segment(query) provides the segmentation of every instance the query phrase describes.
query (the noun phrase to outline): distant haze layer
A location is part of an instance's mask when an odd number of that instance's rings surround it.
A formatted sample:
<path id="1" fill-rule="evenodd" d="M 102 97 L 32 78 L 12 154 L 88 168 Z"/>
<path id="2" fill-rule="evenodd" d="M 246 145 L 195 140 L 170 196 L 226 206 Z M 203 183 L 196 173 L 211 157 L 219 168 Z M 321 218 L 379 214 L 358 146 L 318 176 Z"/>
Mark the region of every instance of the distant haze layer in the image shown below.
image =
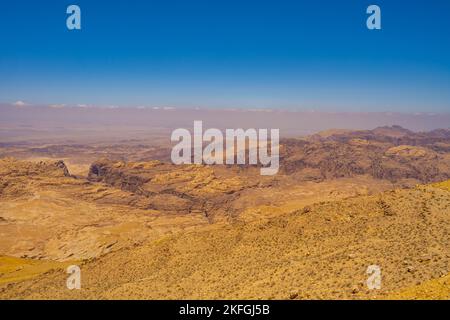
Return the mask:
<path id="1" fill-rule="evenodd" d="M 115 139 L 119 138 L 126 139 L 134 138 L 141 139 L 149 135 L 170 138 L 170 131 L 176 128 L 183 128 L 192 129 L 194 120 L 202 120 L 205 128 L 217 128 L 222 130 L 226 128 L 279 128 L 281 136 L 288 137 L 303 136 L 330 129 L 372 129 L 379 126 L 399 125 L 405 128 L 415 131 L 427 131 L 440 128 L 449 128 L 450 120 L 450 114 L 420 113 L 338 112 L 295 111 L 260 109 L 256 110 L 240 109 L 186 109 L 164 108 L 102 108 L 62 107 L 58 108 L 47 106 L 14 106 L 5 104 L 0 106 L 0 142 L 32 140 L 43 138 L 52 138 L 52 140 L 63 140 L 81 138 Z"/>

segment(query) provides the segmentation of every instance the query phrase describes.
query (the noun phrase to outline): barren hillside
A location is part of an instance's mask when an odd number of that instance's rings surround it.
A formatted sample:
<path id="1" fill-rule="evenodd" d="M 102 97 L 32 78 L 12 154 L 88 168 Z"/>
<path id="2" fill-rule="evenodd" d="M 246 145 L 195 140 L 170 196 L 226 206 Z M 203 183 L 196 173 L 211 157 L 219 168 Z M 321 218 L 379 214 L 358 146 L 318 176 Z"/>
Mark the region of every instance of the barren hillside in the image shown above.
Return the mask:
<path id="1" fill-rule="evenodd" d="M 449 130 L 441 130 L 425 133 L 414 133 L 399 127 L 384 127 L 368 131 L 337 130 L 300 139 L 286 139 L 281 142 L 281 170 L 277 176 L 260 176 L 258 167 L 244 166 L 173 165 L 165 161 L 167 148 L 136 143 L 128 149 L 126 144 L 102 146 L 68 145 L 29 146 L 25 144 L 3 146 L 0 150 L 3 154 L 29 160 L 5 157 L 0 160 L 0 298 L 72 298 L 219 299 L 250 298 L 281 299 L 435 298 L 448 299 L 450 258 L 450 189 Z M 80 265 L 82 272 L 82 291 L 70 291 L 65 286 L 67 275 L 64 269 L 70 264 Z M 382 289 L 368 290 L 366 283 L 368 265 L 378 265 L 382 272 Z M 102 155 L 101 159 L 93 160 L 95 154 Z"/>
<path id="2" fill-rule="evenodd" d="M 229 225 L 218 224 L 161 238 L 135 248 L 120 250 L 82 264 L 83 290 L 71 292 L 65 288 L 66 275 L 62 270 L 44 274 L 34 279 L 4 287 L 0 293 L 3 298 L 89 298 L 202 299 L 240 298 L 245 299 L 270 299 L 373 298 L 394 297 L 403 290 L 448 275 L 450 261 L 449 236 L 450 192 L 438 186 L 420 186 L 409 190 L 395 190 L 371 196 L 362 196 L 344 200 L 319 203 L 266 220 L 246 223 L 237 221 Z M 365 284 L 367 267 L 373 264 L 380 265 L 382 272 L 382 290 L 368 290 Z M 445 289 L 436 298 L 448 299 L 448 282 L 442 282 Z"/>

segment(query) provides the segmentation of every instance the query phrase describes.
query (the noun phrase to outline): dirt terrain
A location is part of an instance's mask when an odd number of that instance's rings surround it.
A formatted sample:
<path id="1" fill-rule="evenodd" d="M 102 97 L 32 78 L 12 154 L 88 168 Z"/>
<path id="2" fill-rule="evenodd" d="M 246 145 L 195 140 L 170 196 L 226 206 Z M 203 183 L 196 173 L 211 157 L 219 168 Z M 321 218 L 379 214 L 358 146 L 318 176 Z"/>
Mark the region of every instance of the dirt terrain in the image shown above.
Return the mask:
<path id="1" fill-rule="evenodd" d="M 395 126 L 363 131 L 335 130 L 297 139 L 282 139 L 281 144 L 281 171 L 275 176 L 259 176 L 259 168 L 242 166 L 173 165 L 167 161 L 170 148 L 166 145 L 123 142 L 112 144 L 78 144 L 6 143 L 0 149 L 0 299 L 91 299 L 95 298 L 118 299 L 377 299 L 449 299 L 450 247 L 450 129 L 417 133 Z M 66 266 L 78 264 L 82 271 L 82 289 L 71 291 L 66 288 Z M 381 290 L 368 290 L 366 269 L 371 265 L 380 266 L 382 274 Z"/>

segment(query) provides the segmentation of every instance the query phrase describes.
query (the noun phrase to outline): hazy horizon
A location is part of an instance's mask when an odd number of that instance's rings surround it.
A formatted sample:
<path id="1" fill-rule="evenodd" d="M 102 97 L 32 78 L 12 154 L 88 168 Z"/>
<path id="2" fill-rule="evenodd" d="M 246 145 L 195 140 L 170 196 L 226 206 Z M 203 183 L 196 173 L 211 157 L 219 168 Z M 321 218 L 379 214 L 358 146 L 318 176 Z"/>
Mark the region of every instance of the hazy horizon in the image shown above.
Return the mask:
<path id="1" fill-rule="evenodd" d="M 176 128 L 184 128 L 192 130 L 194 120 L 202 120 L 205 128 L 217 128 L 223 130 L 227 128 L 279 128 L 281 137 L 300 137 L 331 129 L 367 130 L 382 126 L 388 126 L 397 125 L 413 131 L 430 131 L 436 129 L 448 129 L 450 125 L 450 114 L 430 113 L 362 112 L 332 112 L 314 111 L 227 109 L 194 109 L 166 107 L 144 108 L 129 107 L 124 108 L 74 107 L 48 106 L 40 106 L 0 104 L 0 137 L 2 142 L 36 140 L 61 141 L 83 141 L 96 139 L 103 141 L 108 140 L 127 139 L 152 140 L 155 136 L 169 143 L 171 131 Z"/>

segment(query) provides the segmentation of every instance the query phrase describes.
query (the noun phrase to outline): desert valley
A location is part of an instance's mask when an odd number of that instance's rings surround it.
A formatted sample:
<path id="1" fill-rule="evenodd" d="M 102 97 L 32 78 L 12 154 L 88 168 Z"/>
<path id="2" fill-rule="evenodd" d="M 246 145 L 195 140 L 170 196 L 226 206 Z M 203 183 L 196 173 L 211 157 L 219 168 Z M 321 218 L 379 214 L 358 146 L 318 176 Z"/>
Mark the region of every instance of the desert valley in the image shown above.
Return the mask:
<path id="1" fill-rule="evenodd" d="M 280 172 L 273 176 L 260 176 L 258 166 L 240 165 L 175 165 L 170 162 L 170 147 L 162 134 L 143 139 L 132 137 L 107 141 L 81 139 L 52 141 L 44 134 L 30 134 L 26 128 L 28 139 L 6 137 L 0 146 L 0 299 L 354 299 L 450 299 L 450 129 L 411 131 L 395 125 L 366 130 L 329 130 L 316 133 L 283 137 L 280 141 Z M 82 290 L 68 290 L 66 267 L 79 264 L 82 276 Z M 382 288 L 372 291 L 366 286 L 367 268 L 371 265 L 381 266 Z"/>

